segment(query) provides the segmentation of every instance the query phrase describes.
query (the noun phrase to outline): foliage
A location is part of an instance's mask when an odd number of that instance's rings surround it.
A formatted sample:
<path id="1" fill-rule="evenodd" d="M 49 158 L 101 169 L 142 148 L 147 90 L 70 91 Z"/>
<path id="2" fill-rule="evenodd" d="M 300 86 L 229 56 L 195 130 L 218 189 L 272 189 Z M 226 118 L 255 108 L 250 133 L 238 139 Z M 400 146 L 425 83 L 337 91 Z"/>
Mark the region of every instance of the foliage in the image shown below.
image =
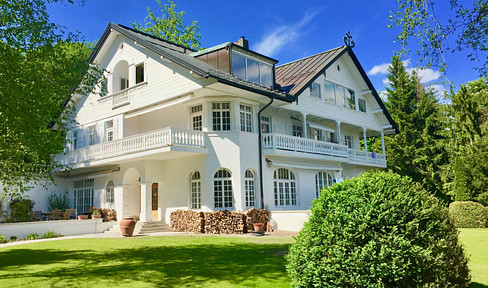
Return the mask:
<path id="1" fill-rule="evenodd" d="M 440 105 L 433 91 L 427 90 L 419 81 L 415 74 L 411 75 L 407 72 L 399 56 L 395 54 L 392 58 L 388 76 L 389 86 L 385 89 L 388 96 L 385 104 L 392 118 L 398 126 L 400 133 L 385 137 L 386 154 L 388 161 L 388 168 L 394 172 L 404 176 L 409 176 L 434 195 L 445 201 L 450 200 L 443 189 L 440 167 L 448 162 L 448 156 L 444 148 L 443 134 L 445 129 L 445 122 L 446 118 Z M 381 151 L 379 140 L 375 142 L 374 150 Z"/>
<path id="2" fill-rule="evenodd" d="M 92 215 L 101 215 L 100 211 L 98 210 L 93 210 Z"/>
<path id="3" fill-rule="evenodd" d="M 53 231 L 47 231 L 47 232 L 43 234 L 42 238 L 46 239 L 49 238 L 55 238 L 60 237 L 62 236 L 58 234 Z"/>
<path id="4" fill-rule="evenodd" d="M 58 210 L 63 210 L 63 211 L 69 208 L 69 205 L 67 196 L 63 194 L 59 194 L 59 195 L 53 192 L 51 192 L 47 197 L 49 211 Z"/>
<path id="5" fill-rule="evenodd" d="M 0 244 L 6 243 L 7 241 L 2 233 L 1 235 L 0 233 Z"/>
<path id="6" fill-rule="evenodd" d="M 30 233 L 32 234 L 28 234 L 25 238 L 25 240 L 34 240 L 43 238 L 38 234 L 36 233 Z"/>
<path id="7" fill-rule="evenodd" d="M 364 173 L 358 177 L 343 181 L 324 190 L 318 199 L 313 202 L 312 213 L 309 220 L 297 237 L 297 241 L 286 257 L 288 261 L 287 268 L 294 287 L 468 287 L 470 280 L 467 263 L 462 247 L 458 241 L 458 232 L 449 220 L 448 212 L 435 197 L 431 196 L 418 184 L 405 177 L 390 172 Z"/>
<path id="8" fill-rule="evenodd" d="M 145 23 L 144 28 L 139 22 L 132 22 L 131 25 L 135 29 L 172 42 L 178 44 L 197 50 L 200 49 L 200 42 L 202 37 L 200 33 L 200 29 L 196 21 L 193 21 L 190 26 L 185 26 L 184 23 L 183 17 L 185 13 L 184 11 L 179 12 L 175 11 L 176 5 L 173 1 L 169 1 L 163 5 L 160 0 L 155 0 L 157 1 L 162 17 L 157 16 L 149 7 L 147 9 L 148 15 L 145 19 Z"/>
<path id="9" fill-rule="evenodd" d="M 4 218 L 7 217 L 8 214 L 6 210 L 6 206 L 5 205 L 7 204 L 4 204 L 5 202 L 6 197 L 1 197 L 0 195 L 0 224 Z"/>
<path id="10" fill-rule="evenodd" d="M 484 206 L 478 203 L 470 201 L 463 202 L 452 202 L 449 206 L 449 214 L 452 220 L 454 225 L 458 228 L 483 228 L 487 227 L 488 217 L 487 211 Z"/>
<path id="11" fill-rule="evenodd" d="M 446 190 L 450 191 L 456 201 L 478 201 L 487 204 L 488 170 L 488 78 L 483 79 L 481 78 L 461 86 L 456 93 L 452 92 L 450 97 L 453 105 L 448 106 L 448 112 L 450 116 L 446 136 L 449 140 L 446 145 L 446 149 L 449 153 L 450 157 L 449 162 L 443 167 L 444 171 L 443 180 L 445 184 Z"/>
<path id="12" fill-rule="evenodd" d="M 30 211 L 31 211 L 35 203 L 29 199 L 15 198 L 11 200 L 10 205 L 11 210 L 10 217 L 10 218 L 6 220 L 9 222 L 27 222 L 31 221 Z"/>
<path id="13" fill-rule="evenodd" d="M 93 88 L 100 75 L 99 69 L 88 64 L 87 60 L 91 50 L 85 45 L 79 42 L 79 37 L 50 22 L 46 9 L 46 2 L 74 2 L 58 0 L 8 0 L 0 2 L 0 72 L 0 160 L 0 178 L 4 194 L 19 195 L 47 179 L 52 179 L 52 172 L 59 166 L 50 155 L 61 153 L 66 142 L 67 126 L 63 123 L 68 123 L 74 107 L 71 95 L 76 94 L 84 95 Z"/>
<path id="14" fill-rule="evenodd" d="M 439 65 L 442 71 L 447 67 L 444 56 L 447 51 L 454 52 L 465 51 L 470 61 L 481 61 L 481 67 L 477 67 L 481 75 L 486 75 L 488 71 L 488 2 L 484 0 L 474 0 L 472 6 L 468 7 L 460 4 L 458 0 L 443 1 L 425 0 L 398 0 L 398 7 L 396 11 L 391 12 L 390 18 L 393 25 L 401 28 L 401 32 L 396 39 L 405 47 L 412 40 L 419 41 L 420 49 L 416 52 L 427 65 Z"/>
<path id="15" fill-rule="evenodd" d="M 17 241 L 17 237 L 15 236 L 11 236 L 9 239 L 10 242 L 14 242 Z"/>

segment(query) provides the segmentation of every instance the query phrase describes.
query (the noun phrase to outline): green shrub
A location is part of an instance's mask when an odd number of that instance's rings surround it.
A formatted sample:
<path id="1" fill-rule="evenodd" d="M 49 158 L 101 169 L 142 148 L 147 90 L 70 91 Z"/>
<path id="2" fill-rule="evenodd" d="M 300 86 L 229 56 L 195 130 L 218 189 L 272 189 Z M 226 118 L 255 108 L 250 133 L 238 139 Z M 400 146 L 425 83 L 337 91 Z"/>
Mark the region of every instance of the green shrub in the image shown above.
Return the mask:
<path id="1" fill-rule="evenodd" d="M 449 213 L 452 220 L 454 224 L 457 228 L 482 228 L 486 227 L 488 216 L 485 207 L 479 203 L 469 201 L 463 202 L 452 202 L 449 206 Z"/>
<path id="2" fill-rule="evenodd" d="M 54 238 L 61 237 L 58 234 L 53 231 L 47 231 L 47 232 L 43 234 L 42 238 L 46 238 L 44 239 L 50 238 Z"/>
<path id="3" fill-rule="evenodd" d="M 466 258 L 463 249 L 458 240 L 458 232 L 449 219 L 447 210 L 432 196 L 408 178 L 391 173 L 377 172 L 363 174 L 330 187 L 321 193 L 321 197 L 313 202 L 312 214 L 297 238 L 296 244 L 292 245 L 287 256 L 287 269 L 294 287 L 468 287 L 470 279 Z"/>
<path id="4" fill-rule="evenodd" d="M 488 206 L 488 192 L 487 192 L 480 194 L 477 198 L 477 202 L 478 202 L 484 206 Z"/>
<path id="5" fill-rule="evenodd" d="M 32 233 L 28 235 L 25 238 L 25 240 L 30 240 L 41 239 L 40 235 L 36 233 Z"/>
<path id="6" fill-rule="evenodd" d="M 9 239 L 10 243 L 11 242 L 17 241 L 17 237 L 15 236 L 11 236 Z"/>
<path id="7" fill-rule="evenodd" d="M 7 222 L 28 222 L 32 220 L 30 214 L 31 209 L 34 205 L 34 201 L 27 199 L 18 198 L 15 198 L 10 202 L 10 206 L 11 210 L 10 217 Z"/>
<path id="8" fill-rule="evenodd" d="M 50 211 L 57 210 L 63 210 L 63 211 L 69 208 L 69 204 L 66 195 L 62 194 L 63 195 L 59 195 L 53 192 L 51 192 L 47 197 L 48 203 L 48 207 Z"/>
<path id="9" fill-rule="evenodd" d="M 8 241 L 4 238 L 6 237 L 2 234 L 0 234 L 0 244 L 6 243 Z"/>

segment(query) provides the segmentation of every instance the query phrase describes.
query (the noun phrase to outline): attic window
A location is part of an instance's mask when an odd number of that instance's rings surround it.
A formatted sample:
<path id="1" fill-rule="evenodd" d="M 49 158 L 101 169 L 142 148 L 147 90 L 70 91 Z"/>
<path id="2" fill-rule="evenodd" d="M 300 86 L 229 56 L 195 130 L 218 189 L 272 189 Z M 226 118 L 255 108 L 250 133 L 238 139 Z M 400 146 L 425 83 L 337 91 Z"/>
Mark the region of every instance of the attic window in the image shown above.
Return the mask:
<path id="1" fill-rule="evenodd" d="M 252 59 L 248 56 L 243 54 L 237 53 L 234 50 L 231 55 L 232 74 L 237 78 L 243 80 L 262 86 L 269 88 L 271 88 L 273 84 L 272 65 L 263 62 L 257 59 L 253 58 Z"/>
<path id="2" fill-rule="evenodd" d="M 119 45 L 119 49 L 122 50 L 123 50 L 124 46 L 124 43 L 122 43 Z"/>
<path id="3" fill-rule="evenodd" d="M 144 63 L 142 63 L 136 66 L 136 84 L 144 82 L 145 75 L 144 74 Z"/>
<path id="4" fill-rule="evenodd" d="M 310 93 L 312 97 L 321 98 L 320 84 L 316 83 L 312 83 L 310 87 Z"/>
<path id="5" fill-rule="evenodd" d="M 339 71 L 340 73 L 340 68 L 341 70 L 340 65 L 337 65 L 336 67 L 338 72 Z"/>

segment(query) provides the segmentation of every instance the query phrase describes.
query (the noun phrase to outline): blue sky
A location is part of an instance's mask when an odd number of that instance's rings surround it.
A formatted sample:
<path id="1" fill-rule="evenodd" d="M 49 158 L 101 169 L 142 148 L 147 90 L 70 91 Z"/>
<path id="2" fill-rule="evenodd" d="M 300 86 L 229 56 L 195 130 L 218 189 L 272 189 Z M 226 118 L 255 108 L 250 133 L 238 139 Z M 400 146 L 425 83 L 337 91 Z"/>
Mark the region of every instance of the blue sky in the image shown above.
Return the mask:
<path id="1" fill-rule="evenodd" d="M 377 90 L 384 90 L 386 79 L 385 73 L 390 59 L 394 52 L 401 49 L 401 45 L 393 41 L 400 30 L 388 28 L 390 11 L 396 9 L 397 0 L 378 0 L 372 1 L 356 0 L 328 1 L 323 0 L 291 1 L 286 0 L 278 1 L 186 1 L 176 0 L 177 11 L 185 11 L 185 23 L 190 24 L 194 19 L 199 23 L 202 35 L 202 46 L 206 48 L 230 41 L 235 41 L 244 36 L 249 40 L 250 48 L 278 60 L 278 65 L 344 45 L 343 37 L 349 30 L 356 45 L 353 50 Z M 53 22 L 67 27 L 69 31 L 79 31 L 87 41 L 98 40 L 109 22 L 130 26 L 131 22 L 143 23 L 149 6 L 154 12 L 159 11 L 155 0 L 86 0 L 85 5 L 48 4 L 48 12 Z M 475 64 L 466 59 L 465 54 L 449 54 L 445 57 L 449 68 L 447 78 L 457 85 L 479 78 L 477 72 L 472 68 Z M 441 75 L 434 67 L 421 72 L 423 82 L 431 86 L 437 79 L 437 85 L 441 85 L 439 78 Z M 414 69 L 419 63 L 413 56 L 406 60 L 409 69 Z M 450 12 L 446 9 L 438 11 L 441 18 Z M 442 86 L 436 86 L 439 90 L 443 90 Z"/>

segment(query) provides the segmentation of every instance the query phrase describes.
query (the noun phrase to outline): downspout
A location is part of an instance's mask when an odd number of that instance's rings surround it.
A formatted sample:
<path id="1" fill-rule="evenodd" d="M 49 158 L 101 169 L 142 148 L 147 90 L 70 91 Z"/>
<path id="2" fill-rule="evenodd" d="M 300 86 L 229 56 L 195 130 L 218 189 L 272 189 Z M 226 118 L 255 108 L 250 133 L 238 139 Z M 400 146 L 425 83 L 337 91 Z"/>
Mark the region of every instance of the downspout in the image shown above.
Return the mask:
<path id="1" fill-rule="evenodd" d="M 271 101 L 267 104 L 261 109 L 259 110 L 258 115 L 258 140 L 259 160 L 259 173 L 260 189 L 261 209 L 265 209 L 264 202 L 264 198 L 263 179 L 263 175 L 262 154 L 262 140 L 261 119 L 261 113 L 266 109 L 273 103 L 275 97 L 271 97 Z"/>

